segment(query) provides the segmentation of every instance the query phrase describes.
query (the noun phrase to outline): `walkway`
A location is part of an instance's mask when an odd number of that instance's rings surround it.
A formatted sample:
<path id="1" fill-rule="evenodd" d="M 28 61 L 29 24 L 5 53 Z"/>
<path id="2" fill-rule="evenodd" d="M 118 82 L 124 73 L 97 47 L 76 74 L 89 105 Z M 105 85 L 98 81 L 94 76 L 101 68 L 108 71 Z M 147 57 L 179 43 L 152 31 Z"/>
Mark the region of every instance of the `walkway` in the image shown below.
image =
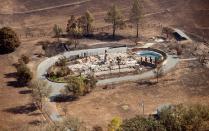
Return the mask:
<path id="1" fill-rule="evenodd" d="M 109 49 L 110 52 L 122 52 L 127 49 L 125 48 L 127 47 L 116 48 L 110 49 L 107 47 L 108 48 L 103 48 L 91 49 L 75 51 L 66 52 L 61 55 L 58 55 L 47 59 L 40 63 L 37 69 L 37 78 L 43 80 L 47 81 L 48 85 L 51 86 L 52 90 L 51 94 L 50 95 L 50 102 L 47 102 L 44 107 L 48 113 L 50 117 L 53 121 L 58 121 L 62 120 L 56 107 L 56 103 L 53 102 L 53 98 L 58 95 L 60 95 L 60 90 L 64 89 L 65 83 L 55 83 L 47 80 L 45 76 L 48 69 L 60 58 L 64 56 L 68 58 L 73 55 L 81 55 L 85 52 L 88 52 L 89 55 L 94 54 L 104 53 L 105 50 Z M 98 81 L 97 85 L 105 85 L 109 84 L 118 83 L 126 81 L 134 81 L 142 79 L 146 79 L 154 77 L 155 75 L 153 71 L 153 70 L 140 74 L 136 75 L 132 75 L 121 77 L 107 79 Z M 168 57 L 164 64 L 163 68 L 165 73 L 169 72 L 171 69 L 175 67 L 179 60 L 178 58 L 170 55 L 168 55 Z M 154 44 L 147 44 L 146 47 L 149 47 L 153 45 Z"/>

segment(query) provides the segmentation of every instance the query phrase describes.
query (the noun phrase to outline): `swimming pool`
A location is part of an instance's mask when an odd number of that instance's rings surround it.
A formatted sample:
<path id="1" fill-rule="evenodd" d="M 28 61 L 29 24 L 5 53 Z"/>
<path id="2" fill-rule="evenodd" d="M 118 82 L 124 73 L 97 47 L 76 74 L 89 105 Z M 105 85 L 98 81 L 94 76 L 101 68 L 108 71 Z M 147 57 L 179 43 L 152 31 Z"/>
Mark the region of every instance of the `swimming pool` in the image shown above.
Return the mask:
<path id="1" fill-rule="evenodd" d="M 141 57 L 145 57 L 150 58 L 151 57 L 154 61 L 155 57 L 158 61 L 159 60 L 163 57 L 161 54 L 154 51 L 147 50 L 144 50 L 136 52 L 137 55 Z"/>

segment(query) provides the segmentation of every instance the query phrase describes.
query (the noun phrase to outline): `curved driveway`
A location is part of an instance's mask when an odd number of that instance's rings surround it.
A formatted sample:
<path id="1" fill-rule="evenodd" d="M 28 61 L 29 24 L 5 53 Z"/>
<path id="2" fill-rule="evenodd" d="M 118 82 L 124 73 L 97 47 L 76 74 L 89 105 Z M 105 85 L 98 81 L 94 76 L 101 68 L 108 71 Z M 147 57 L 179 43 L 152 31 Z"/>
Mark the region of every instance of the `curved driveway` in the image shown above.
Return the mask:
<path id="1" fill-rule="evenodd" d="M 60 94 L 60 90 L 64 89 L 65 83 L 58 83 L 52 82 L 47 80 L 45 76 L 47 71 L 51 66 L 55 64 L 56 61 L 60 58 L 64 56 L 68 58 L 73 55 L 77 55 L 81 56 L 85 54 L 87 51 L 87 54 L 92 55 L 96 55 L 105 53 L 103 52 L 108 49 L 111 51 L 109 52 L 124 52 L 127 48 L 125 47 L 113 49 L 109 49 L 110 48 L 108 47 L 105 48 L 90 49 L 84 50 L 72 51 L 63 53 L 62 55 L 58 55 L 47 59 L 40 63 L 37 69 L 37 79 L 47 81 L 48 85 L 51 86 L 52 90 L 51 94 L 50 95 L 50 101 L 45 104 L 45 108 L 48 113 L 50 117 L 53 121 L 60 121 L 61 119 L 56 107 L 56 103 L 52 101 L 54 97 Z M 100 79 L 97 83 L 97 85 L 104 85 L 118 83 L 126 81 L 134 81 L 142 79 L 146 79 L 154 77 L 155 75 L 153 71 L 154 70 L 152 70 L 141 74 L 125 76 L 123 77 L 113 78 L 101 80 Z M 168 55 L 168 57 L 163 66 L 164 70 L 165 73 L 169 72 L 171 69 L 175 67 L 179 60 L 178 58 L 174 56 Z"/>

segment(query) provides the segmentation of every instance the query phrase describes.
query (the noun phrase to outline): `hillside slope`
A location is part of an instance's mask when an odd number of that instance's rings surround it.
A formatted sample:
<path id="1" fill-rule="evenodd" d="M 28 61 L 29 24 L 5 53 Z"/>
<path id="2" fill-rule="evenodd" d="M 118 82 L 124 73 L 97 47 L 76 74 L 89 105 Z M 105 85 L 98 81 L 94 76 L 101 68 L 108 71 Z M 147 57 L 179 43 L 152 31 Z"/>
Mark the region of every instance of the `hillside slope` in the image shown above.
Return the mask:
<path id="1" fill-rule="evenodd" d="M 65 27 L 67 19 L 73 14 L 76 15 L 80 15 L 88 9 L 93 12 L 96 18 L 96 25 L 101 26 L 104 22 L 103 20 L 105 13 L 110 5 L 114 2 L 123 10 L 124 14 L 128 15 L 131 5 L 130 0 L 89 0 L 83 4 L 81 0 L 7 0 L 9 1 L 0 0 L 1 3 L 0 8 L 0 24 L 3 25 L 9 25 L 19 29 L 26 27 L 49 29 L 55 24 L 63 25 L 63 29 Z M 143 11 L 144 14 L 157 13 L 156 15 L 151 15 L 145 18 L 146 21 L 150 23 L 160 23 L 164 25 L 176 26 L 177 27 L 182 28 L 191 32 L 196 32 L 201 35 L 203 30 L 205 31 L 205 34 L 209 34 L 209 16 L 209 0 L 183 0 L 185 1 L 179 0 L 142 0 L 141 2 L 144 8 Z M 78 4 L 72 4 L 76 2 Z M 18 12 L 23 12 L 19 14 Z"/>

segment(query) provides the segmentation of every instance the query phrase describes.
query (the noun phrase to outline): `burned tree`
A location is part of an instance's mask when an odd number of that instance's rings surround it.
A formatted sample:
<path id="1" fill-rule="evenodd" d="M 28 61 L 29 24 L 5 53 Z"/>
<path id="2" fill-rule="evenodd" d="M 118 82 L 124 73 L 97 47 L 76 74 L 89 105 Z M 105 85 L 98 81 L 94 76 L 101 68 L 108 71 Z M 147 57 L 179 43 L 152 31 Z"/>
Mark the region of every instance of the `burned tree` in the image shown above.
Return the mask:
<path id="1" fill-rule="evenodd" d="M 164 70 L 162 66 L 158 65 L 154 71 L 153 73 L 154 73 L 156 80 L 157 78 L 157 84 L 159 81 L 159 77 L 163 76 L 164 72 Z"/>

